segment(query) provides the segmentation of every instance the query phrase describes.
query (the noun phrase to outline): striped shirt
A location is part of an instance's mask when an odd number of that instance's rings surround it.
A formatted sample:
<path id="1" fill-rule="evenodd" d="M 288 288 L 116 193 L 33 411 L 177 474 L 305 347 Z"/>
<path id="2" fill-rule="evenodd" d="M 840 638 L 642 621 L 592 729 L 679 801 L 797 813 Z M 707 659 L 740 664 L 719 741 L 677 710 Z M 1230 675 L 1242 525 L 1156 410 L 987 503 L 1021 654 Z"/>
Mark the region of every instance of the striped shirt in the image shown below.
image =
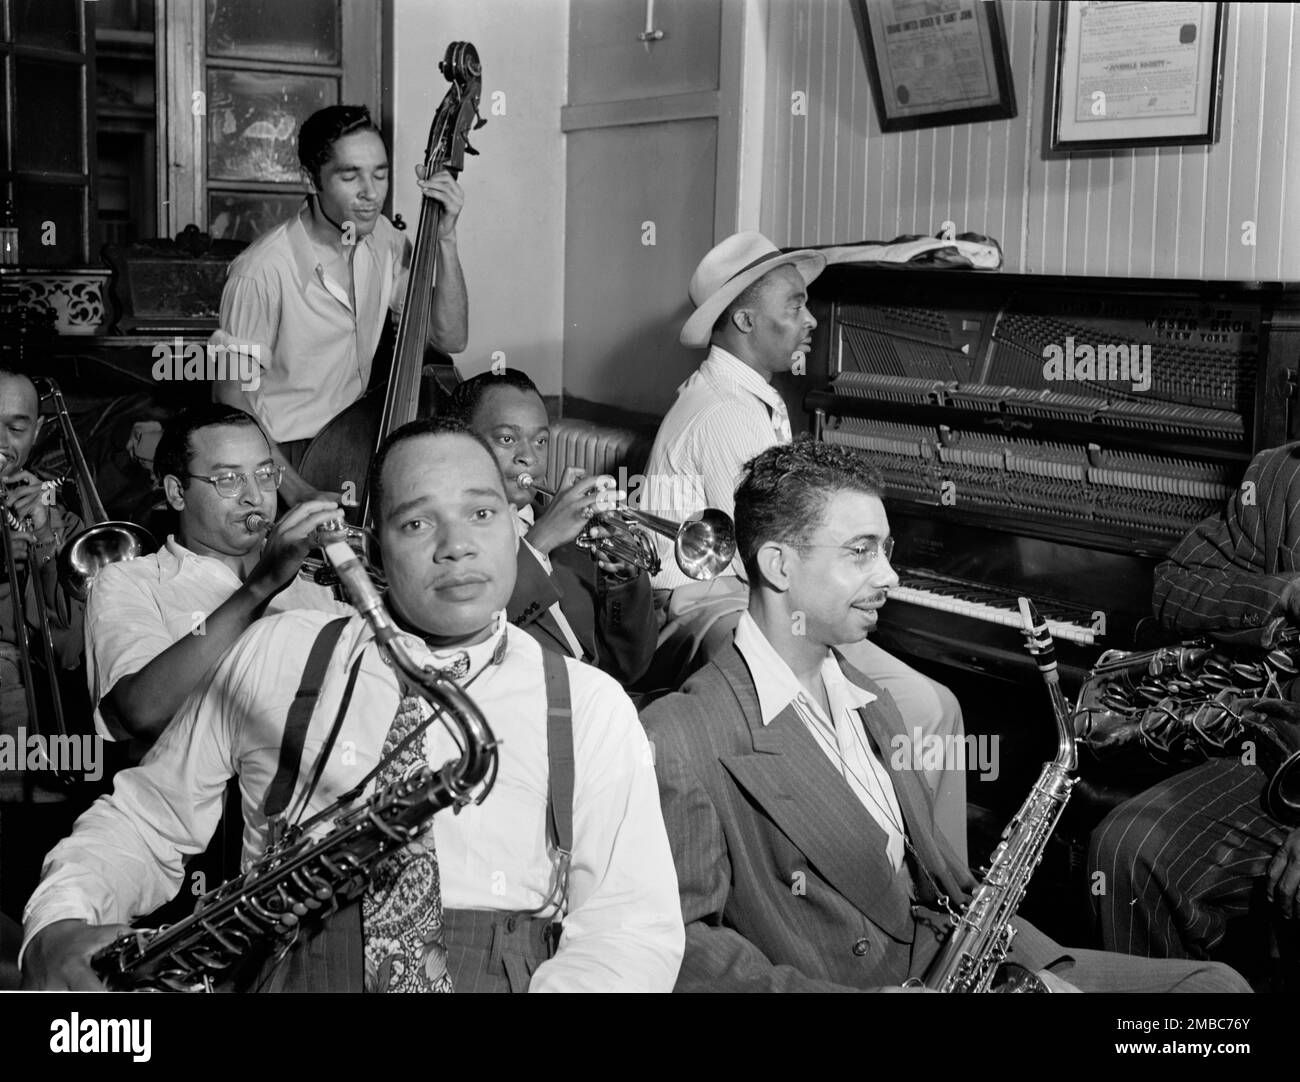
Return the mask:
<path id="1" fill-rule="evenodd" d="M 1185 636 L 1209 631 L 1241 632 L 1242 641 L 1264 639 L 1286 620 L 1300 580 L 1300 442 L 1262 451 L 1250 464 L 1241 483 L 1221 514 L 1209 517 L 1194 528 L 1156 570 L 1153 603 L 1155 613 L 1165 627 Z"/>
<path id="2" fill-rule="evenodd" d="M 760 373 L 715 344 L 701 365 L 678 389 L 677 397 L 658 430 L 647 467 L 642 509 L 676 521 L 707 507 L 718 508 L 734 518 L 734 494 L 748 460 L 770 447 L 791 440 L 788 411 L 779 393 Z M 694 582 L 678 569 L 668 540 L 656 538 L 664 568 L 652 579 L 655 589 L 673 589 Z M 739 557 L 724 575 L 740 575 Z"/>

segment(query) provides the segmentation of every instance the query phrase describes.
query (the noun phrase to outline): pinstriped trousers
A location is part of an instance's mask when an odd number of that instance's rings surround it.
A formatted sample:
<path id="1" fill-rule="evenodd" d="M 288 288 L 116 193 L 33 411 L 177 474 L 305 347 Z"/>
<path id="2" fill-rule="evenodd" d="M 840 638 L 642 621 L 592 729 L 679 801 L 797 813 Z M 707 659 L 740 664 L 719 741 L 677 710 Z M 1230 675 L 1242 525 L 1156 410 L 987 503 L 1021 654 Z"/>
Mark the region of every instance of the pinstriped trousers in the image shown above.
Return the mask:
<path id="1" fill-rule="evenodd" d="M 1266 781 L 1263 771 L 1233 759 L 1214 759 L 1156 785 L 1114 809 L 1092 833 L 1089 860 L 1090 883 L 1098 883 L 1096 872 L 1102 872 L 1104 893 L 1094 893 L 1093 902 L 1107 950 L 1154 957 L 1205 958 L 1224 940 L 1229 921 L 1250 911 L 1252 895 L 1261 888 L 1269 862 L 1290 831 L 1264 811 L 1260 798 Z"/>

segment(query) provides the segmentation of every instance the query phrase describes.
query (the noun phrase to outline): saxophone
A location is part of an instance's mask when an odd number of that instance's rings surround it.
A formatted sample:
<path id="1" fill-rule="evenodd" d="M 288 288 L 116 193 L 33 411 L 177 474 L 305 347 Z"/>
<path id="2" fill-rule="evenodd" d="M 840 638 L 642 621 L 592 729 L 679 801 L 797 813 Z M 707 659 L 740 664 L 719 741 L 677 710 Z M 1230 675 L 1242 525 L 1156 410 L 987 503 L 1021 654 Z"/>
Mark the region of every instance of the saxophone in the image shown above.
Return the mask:
<path id="1" fill-rule="evenodd" d="M 1077 760 L 1071 713 L 1061 690 L 1051 635 L 1029 598 L 1020 597 L 1019 605 L 1026 627 L 1027 645 L 1047 686 L 1058 731 L 1056 758 L 1045 764 L 1029 796 L 1005 829 L 982 882 L 961 914 L 953 916 L 951 932 L 921 980 L 907 983 L 943 992 L 984 992 L 991 991 L 1038 992 L 1047 990 L 1040 979 L 1017 965 L 1003 966 L 1016 932 L 1011 923 L 1024 897 L 1029 882 L 1071 794 Z M 991 988 L 1000 969 L 1004 969 L 1007 983 Z"/>
<path id="2" fill-rule="evenodd" d="M 486 720 L 473 700 L 450 679 L 419 666 L 405 649 L 356 554 L 341 540 L 324 547 L 355 605 L 370 624 L 380 648 L 399 670 L 408 686 L 448 717 L 459 731 L 464 753 L 435 771 L 425 766 L 379 791 L 361 805 L 338 817 L 325 835 L 316 839 L 291 833 L 238 876 L 200 898 L 192 915 L 164 929 L 126 933 L 92 957 L 92 965 L 111 990 L 213 991 L 217 984 L 239 986 L 241 977 L 258 971 L 269 957 L 278 961 L 293 949 L 305 929 L 317 927 L 341 905 L 360 896 L 372 871 L 391 853 L 419 834 L 437 811 L 483 800 L 495 779 L 496 741 Z"/>
<path id="3" fill-rule="evenodd" d="M 1294 702 L 1295 681 L 1300 674 L 1300 631 L 1289 627 L 1266 646 L 1233 646 L 1202 638 L 1143 652 L 1109 651 L 1102 655 L 1080 692 L 1075 718 L 1078 740 L 1101 760 L 1138 747 L 1157 763 L 1192 766 L 1213 755 L 1240 755 L 1243 762 L 1253 762 L 1266 776 L 1263 804 L 1272 817 L 1289 826 L 1300 825 L 1300 703 Z"/>

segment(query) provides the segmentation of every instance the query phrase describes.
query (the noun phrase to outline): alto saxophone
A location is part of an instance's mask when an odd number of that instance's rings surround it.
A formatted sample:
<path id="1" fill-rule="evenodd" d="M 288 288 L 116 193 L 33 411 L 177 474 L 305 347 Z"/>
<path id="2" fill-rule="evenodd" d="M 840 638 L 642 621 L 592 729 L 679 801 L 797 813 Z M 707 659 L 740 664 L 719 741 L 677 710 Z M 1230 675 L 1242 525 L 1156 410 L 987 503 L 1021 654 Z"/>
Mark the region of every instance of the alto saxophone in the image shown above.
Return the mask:
<path id="1" fill-rule="evenodd" d="M 947 992 L 988 992 L 1005 960 L 1016 932 L 1011 923 L 1022 901 L 1029 882 L 1071 794 L 1077 762 L 1071 712 L 1061 690 L 1051 635 L 1030 600 L 1021 596 L 1018 603 L 1026 626 L 1027 648 L 1034 657 L 1048 690 L 1059 737 L 1056 758 L 1045 764 L 1029 796 L 1005 829 L 985 876 L 961 914 L 953 918 L 951 932 L 919 983 L 924 988 Z M 1006 966 L 1017 972 L 995 991 L 1038 992 L 1046 990 L 1041 980 L 1019 966 Z"/>
<path id="2" fill-rule="evenodd" d="M 380 648 L 399 670 L 409 687 L 446 715 L 459 731 L 464 753 L 435 771 L 425 766 L 379 791 L 359 806 L 337 818 L 328 833 L 318 839 L 292 834 L 273 846 L 245 872 L 200 898 L 191 916 L 162 930 L 128 932 L 92 957 L 92 965 L 111 990 L 213 991 L 217 983 L 239 986 L 240 978 L 261 968 L 267 957 L 281 958 L 295 946 L 304 928 L 318 926 L 344 902 L 358 898 L 373 870 L 396 849 L 418 835 L 437 811 L 483 800 L 495 780 L 496 740 L 479 707 L 452 680 L 418 665 L 403 646 L 358 558 L 344 542 L 335 540 L 325 548 L 353 602 L 372 627 Z"/>

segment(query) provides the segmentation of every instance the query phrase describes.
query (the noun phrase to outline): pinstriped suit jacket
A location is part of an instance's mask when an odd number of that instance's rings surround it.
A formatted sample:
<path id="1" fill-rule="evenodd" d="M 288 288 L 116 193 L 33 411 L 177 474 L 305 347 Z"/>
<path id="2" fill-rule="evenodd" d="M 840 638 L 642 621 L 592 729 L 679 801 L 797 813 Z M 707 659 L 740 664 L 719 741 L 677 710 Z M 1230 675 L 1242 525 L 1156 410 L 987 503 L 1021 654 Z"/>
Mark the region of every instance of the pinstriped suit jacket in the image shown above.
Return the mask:
<path id="1" fill-rule="evenodd" d="M 676 693 L 658 700 L 641 714 L 654 748 L 661 803 L 677 870 L 686 932 L 686 948 L 677 991 L 849 991 L 899 983 L 922 970 L 933 954 L 936 942 L 926 920 L 913 914 L 907 876 L 895 872 L 885 856 L 885 836 L 790 707 L 764 727 L 755 686 L 742 655 L 731 645 Z M 847 678 L 879 696 L 859 713 L 892 777 L 912 847 L 938 883 L 954 898 L 971 879 L 933 829 L 933 813 L 926 790 L 913 772 L 894 768 L 891 739 L 906 732 L 904 723 L 888 693 L 840 660 Z M 912 866 L 917 899 L 935 899 L 926 877 Z"/>
<path id="2" fill-rule="evenodd" d="M 1300 442 L 1263 451 L 1252 460 L 1240 485 L 1223 512 L 1200 522 L 1155 571 L 1154 612 L 1164 626 L 1184 636 L 1209 631 L 1236 633 L 1228 637 L 1244 642 L 1266 642 L 1287 619 L 1287 608 L 1300 577 Z"/>

